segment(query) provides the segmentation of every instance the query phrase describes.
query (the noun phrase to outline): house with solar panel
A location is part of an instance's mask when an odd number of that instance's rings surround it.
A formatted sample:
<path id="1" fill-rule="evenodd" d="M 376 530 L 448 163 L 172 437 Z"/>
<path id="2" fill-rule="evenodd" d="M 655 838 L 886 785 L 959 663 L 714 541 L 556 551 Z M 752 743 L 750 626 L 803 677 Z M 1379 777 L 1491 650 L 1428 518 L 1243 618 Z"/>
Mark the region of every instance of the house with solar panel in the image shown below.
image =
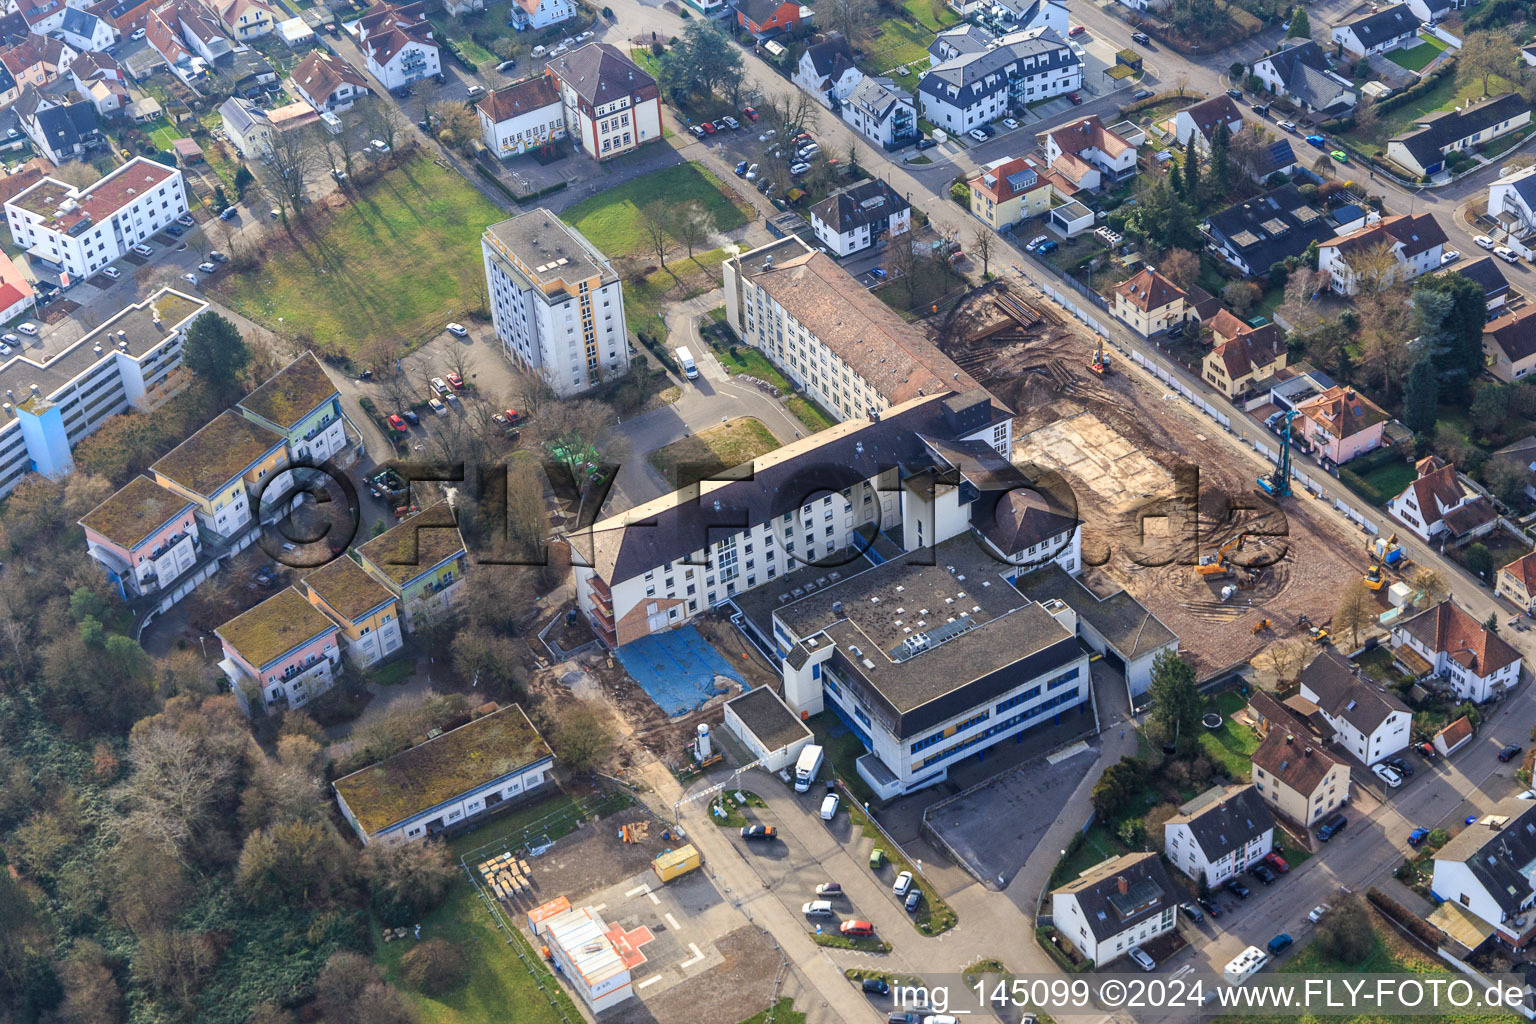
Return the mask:
<path id="1" fill-rule="evenodd" d="M 1264 275 L 1274 263 L 1301 256 L 1313 242 L 1321 243 L 1335 235 L 1335 226 L 1302 197 L 1295 185 L 1286 184 L 1211 215 L 1201 226 L 1201 230 L 1217 255 L 1247 276 Z"/>

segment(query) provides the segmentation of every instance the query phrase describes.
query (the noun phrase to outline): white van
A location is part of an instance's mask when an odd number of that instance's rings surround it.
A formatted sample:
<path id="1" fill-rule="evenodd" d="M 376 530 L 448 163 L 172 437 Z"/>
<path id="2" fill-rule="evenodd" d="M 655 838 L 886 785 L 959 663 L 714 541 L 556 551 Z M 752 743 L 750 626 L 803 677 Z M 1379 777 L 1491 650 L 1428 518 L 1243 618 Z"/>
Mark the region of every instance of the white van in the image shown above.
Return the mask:
<path id="1" fill-rule="evenodd" d="M 698 371 L 690 351 L 685 347 L 679 347 L 675 353 L 678 363 L 687 379 L 697 379 Z"/>

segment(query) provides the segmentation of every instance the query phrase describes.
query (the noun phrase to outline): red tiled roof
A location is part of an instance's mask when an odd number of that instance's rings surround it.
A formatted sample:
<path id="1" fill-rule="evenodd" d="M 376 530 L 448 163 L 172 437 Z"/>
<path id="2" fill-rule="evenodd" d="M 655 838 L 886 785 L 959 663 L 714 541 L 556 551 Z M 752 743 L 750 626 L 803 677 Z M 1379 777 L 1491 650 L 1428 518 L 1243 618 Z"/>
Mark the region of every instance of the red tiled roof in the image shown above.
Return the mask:
<path id="1" fill-rule="evenodd" d="M 1501 570 L 1509 574 L 1523 585 L 1528 594 L 1536 594 L 1536 552 L 1530 552 L 1505 565 Z"/>
<path id="2" fill-rule="evenodd" d="M 26 299 L 29 295 L 12 282 L 2 282 L 0 286 L 0 310 L 5 310 Z"/>
<path id="3" fill-rule="evenodd" d="M 1439 604 L 1408 619 L 1400 628 L 1416 638 L 1429 650 L 1447 653 L 1481 678 L 1491 675 L 1519 659 L 1520 655 L 1503 640 L 1488 630 L 1447 598 Z"/>
<path id="4" fill-rule="evenodd" d="M 1037 178 L 1035 189 L 1049 184 L 1038 166 L 1028 158 L 1021 157 L 1012 159 L 991 168 L 984 168 L 980 174 L 970 180 L 969 184 L 992 198 L 995 203 L 1007 202 L 1023 193 L 1015 192 L 1008 178 L 1025 170 L 1035 171 Z M 989 186 L 985 181 L 989 177 L 993 178 L 995 183 Z"/>
<path id="5" fill-rule="evenodd" d="M 1408 487 L 1414 492 L 1421 517 L 1427 527 L 1442 519 L 1442 507 L 1448 510 L 1464 501 L 1465 493 L 1457 479 L 1454 465 L 1444 465 L 1429 471 L 1412 482 Z"/>
<path id="6" fill-rule="evenodd" d="M 1437 735 L 1442 741 L 1447 750 L 1452 749 L 1471 738 L 1473 731 L 1468 717 L 1464 715 L 1443 728 Z"/>
<path id="7" fill-rule="evenodd" d="M 1319 243 L 1319 248 L 1336 248 L 1346 254 L 1385 242 L 1402 244 L 1404 257 L 1415 256 L 1447 241 L 1447 237 L 1431 214 L 1401 215 L 1384 218 L 1376 223 L 1343 236 L 1338 236 Z"/>
<path id="8" fill-rule="evenodd" d="M 484 114 L 494 123 L 500 123 L 521 115 L 559 103 L 559 94 L 550 77 L 540 76 L 518 82 L 489 94 L 477 104 L 477 109 Z"/>
<path id="9" fill-rule="evenodd" d="M 1111 159 L 1135 148 L 1128 141 L 1105 126 L 1097 115 L 1090 115 L 1047 132 L 1037 134 L 1037 140 L 1043 144 L 1046 139 L 1052 139 L 1063 153 L 1078 154 L 1087 149 L 1098 149 Z"/>
<path id="10" fill-rule="evenodd" d="M 1339 438 L 1349 437 L 1387 419 L 1386 412 L 1350 388 L 1334 386 L 1315 398 L 1300 404 L 1296 410 L 1328 432 Z"/>
<path id="11" fill-rule="evenodd" d="M 1174 302 L 1188 298 L 1186 293 L 1166 278 L 1151 269 L 1144 269 L 1130 279 L 1114 287 L 1116 294 L 1124 296 L 1129 303 L 1144 312 L 1160 308 Z"/>

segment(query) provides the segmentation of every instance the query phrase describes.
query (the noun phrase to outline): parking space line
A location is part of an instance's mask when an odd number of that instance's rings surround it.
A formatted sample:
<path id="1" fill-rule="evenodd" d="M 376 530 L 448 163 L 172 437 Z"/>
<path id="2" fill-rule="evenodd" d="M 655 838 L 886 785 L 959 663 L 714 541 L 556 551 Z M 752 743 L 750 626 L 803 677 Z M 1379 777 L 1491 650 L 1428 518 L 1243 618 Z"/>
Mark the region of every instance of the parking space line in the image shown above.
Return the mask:
<path id="1" fill-rule="evenodd" d="M 648 885 L 642 885 L 628 891 L 624 894 L 626 898 L 632 898 L 643 893 L 649 893 L 650 890 Z"/>
<path id="2" fill-rule="evenodd" d="M 671 913 L 669 911 L 663 915 L 665 919 L 674 930 L 679 930 L 679 925 Z"/>
<path id="3" fill-rule="evenodd" d="M 595 905 L 590 909 L 594 912 L 600 912 L 605 909 L 609 906 L 605 903 L 600 903 Z"/>
<path id="4" fill-rule="evenodd" d="M 654 893 L 647 890 L 646 894 L 648 899 L 655 905 L 659 905 L 660 903 L 659 897 Z"/>
<path id="5" fill-rule="evenodd" d="M 685 968 L 695 963 L 700 962 L 705 958 L 696 943 L 689 943 L 688 948 L 695 954 L 689 959 L 680 963 L 679 967 Z"/>
<path id="6" fill-rule="evenodd" d="M 650 977 L 645 980 L 638 983 L 635 987 L 638 990 L 643 989 L 660 981 L 662 976 L 658 974 Z"/>

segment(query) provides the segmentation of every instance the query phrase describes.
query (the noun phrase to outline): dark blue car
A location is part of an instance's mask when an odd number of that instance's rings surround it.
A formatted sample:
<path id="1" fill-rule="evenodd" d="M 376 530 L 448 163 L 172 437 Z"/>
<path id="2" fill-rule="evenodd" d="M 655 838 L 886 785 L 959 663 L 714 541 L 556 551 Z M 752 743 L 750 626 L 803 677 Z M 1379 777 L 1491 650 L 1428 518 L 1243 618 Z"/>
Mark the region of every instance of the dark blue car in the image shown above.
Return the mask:
<path id="1" fill-rule="evenodd" d="M 1038 255 L 1046 255 L 1058 249 L 1060 244 L 1051 238 L 1037 246 L 1034 251 Z"/>
<path id="2" fill-rule="evenodd" d="M 1287 933 L 1281 933 L 1270 940 L 1267 945 L 1268 951 L 1272 954 L 1277 954 L 1285 949 L 1293 943 L 1292 937 Z"/>

